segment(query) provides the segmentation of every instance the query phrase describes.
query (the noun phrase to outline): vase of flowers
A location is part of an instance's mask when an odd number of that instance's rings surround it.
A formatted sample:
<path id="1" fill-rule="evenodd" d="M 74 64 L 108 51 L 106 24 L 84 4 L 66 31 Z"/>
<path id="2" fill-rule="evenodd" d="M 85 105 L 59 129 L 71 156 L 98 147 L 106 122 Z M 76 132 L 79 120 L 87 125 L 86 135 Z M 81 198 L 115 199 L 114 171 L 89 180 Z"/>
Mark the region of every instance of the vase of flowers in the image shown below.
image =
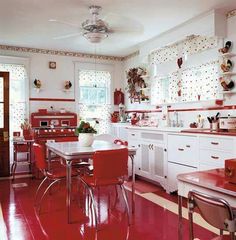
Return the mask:
<path id="1" fill-rule="evenodd" d="M 76 128 L 76 135 L 80 136 L 79 137 L 79 141 L 80 145 L 84 147 L 88 147 L 92 145 L 94 140 L 94 134 L 98 133 L 97 132 L 90 124 L 90 123 L 83 121 L 81 121 L 79 127 Z"/>
<path id="2" fill-rule="evenodd" d="M 28 140 L 31 139 L 32 139 L 31 132 L 31 125 L 28 120 L 29 119 L 25 119 L 24 121 L 20 126 L 23 132 L 24 139 Z"/>

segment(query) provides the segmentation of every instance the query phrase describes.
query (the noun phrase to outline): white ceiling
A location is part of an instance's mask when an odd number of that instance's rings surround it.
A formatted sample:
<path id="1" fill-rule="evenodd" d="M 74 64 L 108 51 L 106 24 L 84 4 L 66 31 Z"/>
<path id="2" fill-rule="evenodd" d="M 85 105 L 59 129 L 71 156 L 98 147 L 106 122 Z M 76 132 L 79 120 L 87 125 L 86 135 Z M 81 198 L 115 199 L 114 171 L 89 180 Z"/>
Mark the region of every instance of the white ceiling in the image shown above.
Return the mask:
<path id="1" fill-rule="evenodd" d="M 100 54 L 116 56 L 125 56 L 137 50 L 137 45 L 144 41 L 154 37 L 196 16 L 212 9 L 221 9 L 225 13 L 236 8 L 236 0 L 99 0 L 36 0 L 0 0 L 0 44 L 27 47 L 73 51 L 87 53 L 94 53 L 95 49 L 95 45 L 89 42 L 82 36 L 78 36 L 65 39 L 55 40 L 54 37 L 81 31 L 75 27 L 63 24 L 49 22 L 48 19 L 55 19 L 72 23 L 79 26 L 85 20 L 90 17 L 87 6 L 96 5 L 102 6 L 101 18 L 105 17 L 105 20 L 109 23 L 111 27 L 129 29 L 125 32 L 115 32 L 109 35 L 109 37 L 97 45 L 97 53 Z"/>

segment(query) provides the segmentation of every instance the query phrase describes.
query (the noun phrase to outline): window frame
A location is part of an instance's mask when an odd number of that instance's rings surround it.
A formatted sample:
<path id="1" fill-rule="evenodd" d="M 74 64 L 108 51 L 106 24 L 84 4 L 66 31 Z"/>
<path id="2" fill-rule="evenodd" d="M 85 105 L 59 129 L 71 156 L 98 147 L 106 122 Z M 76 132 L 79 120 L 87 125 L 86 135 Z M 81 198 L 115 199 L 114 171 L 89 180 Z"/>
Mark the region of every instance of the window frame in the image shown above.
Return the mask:
<path id="1" fill-rule="evenodd" d="M 75 95 L 76 107 L 76 111 L 79 112 L 80 98 L 80 92 L 79 75 L 79 71 L 84 70 L 95 70 L 95 63 L 93 62 L 77 62 L 73 63 L 75 64 Z M 113 82 L 114 76 L 113 71 L 114 73 L 114 67 L 112 64 L 100 63 L 96 63 L 96 70 L 99 71 L 107 71 L 110 73 L 111 77 L 110 82 L 110 86 L 108 87 L 107 96 L 107 103 L 105 104 L 112 105 L 112 96 Z M 94 106 L 99 106 L 104 104 L 88 104 Z"/>

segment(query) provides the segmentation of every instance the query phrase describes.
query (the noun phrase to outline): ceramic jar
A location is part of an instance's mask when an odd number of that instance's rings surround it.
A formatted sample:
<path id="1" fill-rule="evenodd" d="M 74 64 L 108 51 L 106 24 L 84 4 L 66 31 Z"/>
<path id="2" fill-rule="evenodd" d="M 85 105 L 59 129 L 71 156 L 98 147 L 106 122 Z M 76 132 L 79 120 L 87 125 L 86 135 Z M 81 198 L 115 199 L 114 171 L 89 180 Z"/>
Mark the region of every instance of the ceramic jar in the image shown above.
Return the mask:
<path id="1" fill-rule="evenodd" d="M 79 133 L 79 140 L 80 146 L 86 147 L 90 147 L 93 143 L 94 139 L 94 134 L 92 133 Z"/>

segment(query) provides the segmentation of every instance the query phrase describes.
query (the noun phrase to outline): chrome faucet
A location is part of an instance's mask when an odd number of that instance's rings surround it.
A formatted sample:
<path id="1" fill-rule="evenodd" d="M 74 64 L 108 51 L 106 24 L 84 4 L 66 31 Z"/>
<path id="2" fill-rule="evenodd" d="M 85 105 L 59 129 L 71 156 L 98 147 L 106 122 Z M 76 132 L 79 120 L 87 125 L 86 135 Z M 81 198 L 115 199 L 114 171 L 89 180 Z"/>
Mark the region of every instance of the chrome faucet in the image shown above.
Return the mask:
<path id="1" fill-rule="evenodd" d="M 179 124 L 179 119 L 178 112 L 176 111 L 174 111 L 174 115 L 176 119 L 176 127 L 177 127 L 181 126 Z"/>

